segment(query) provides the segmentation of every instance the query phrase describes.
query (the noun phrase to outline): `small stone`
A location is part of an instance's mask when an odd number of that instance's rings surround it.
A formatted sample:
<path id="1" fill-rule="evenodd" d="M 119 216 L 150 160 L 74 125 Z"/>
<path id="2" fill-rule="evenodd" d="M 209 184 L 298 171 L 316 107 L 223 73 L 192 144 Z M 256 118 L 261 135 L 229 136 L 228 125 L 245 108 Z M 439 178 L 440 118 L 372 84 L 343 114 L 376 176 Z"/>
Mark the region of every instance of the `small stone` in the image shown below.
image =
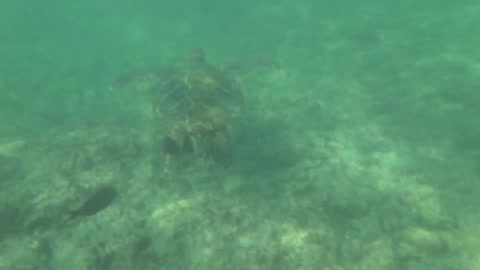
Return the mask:
<path id="1" fill-rule="evenodd" d="M 439 255 L 444 253 L 448 251 L 449 247 L 448 242 L 443 234 L 416 227 L 406 229 L 401 236 L 401 242 L 399 246 L 399 250 L 401 255 L 408 257 L 418 257 L 434 255 Z"/>

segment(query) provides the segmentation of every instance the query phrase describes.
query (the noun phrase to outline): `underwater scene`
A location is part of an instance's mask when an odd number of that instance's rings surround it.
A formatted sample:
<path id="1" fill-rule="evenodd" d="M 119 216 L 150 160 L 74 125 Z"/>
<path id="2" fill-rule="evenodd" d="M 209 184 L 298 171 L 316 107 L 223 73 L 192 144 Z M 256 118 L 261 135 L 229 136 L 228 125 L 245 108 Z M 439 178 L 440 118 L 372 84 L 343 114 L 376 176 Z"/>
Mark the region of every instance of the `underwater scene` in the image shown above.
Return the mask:
<path id="1" fill-rule="evenodd" d="M 480 1 L 449 1 L 259 0 L 229 1 L 199 0 L 129 1 L 125 0 L 43 1 L 1 1 L 0 11 L 0 270 L 120 270 L 124 269 L 199 270 L 480 270 L 480 12 Z"/>

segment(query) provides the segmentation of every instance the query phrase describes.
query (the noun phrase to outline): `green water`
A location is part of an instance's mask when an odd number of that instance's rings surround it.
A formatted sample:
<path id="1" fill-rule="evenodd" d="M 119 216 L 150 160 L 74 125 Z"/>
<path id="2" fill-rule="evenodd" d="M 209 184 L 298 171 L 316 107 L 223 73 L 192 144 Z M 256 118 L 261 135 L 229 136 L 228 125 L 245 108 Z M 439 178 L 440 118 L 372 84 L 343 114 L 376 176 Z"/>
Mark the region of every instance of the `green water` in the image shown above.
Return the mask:
<path id="1" fill-rule="evenodd" d="M 480 4 L 476 1 L 210 1 L 70 1 L 3 1 L 0 6 L 0 269 L 240 269 L 411 270 L 425 269 L 480 270 L 480 213 L 478 209 L 480 174 L 480 35 Z M 114 187 L 117 197 L 88 204 L 88 215 L 69 218 L 68 213 L 82 206 L 103 186 Z M 165 137 L 192 139 L 195 153 L 165 147 Z M 208 64 L 192 70 L 186 55 L 201 47 Z M 198 87 L 197 74 L 213 76 Z M 212 90 L 198 96 L 190 89 Z M 243 94 L 243 102 L 232 98 L 237 91 Z"/>

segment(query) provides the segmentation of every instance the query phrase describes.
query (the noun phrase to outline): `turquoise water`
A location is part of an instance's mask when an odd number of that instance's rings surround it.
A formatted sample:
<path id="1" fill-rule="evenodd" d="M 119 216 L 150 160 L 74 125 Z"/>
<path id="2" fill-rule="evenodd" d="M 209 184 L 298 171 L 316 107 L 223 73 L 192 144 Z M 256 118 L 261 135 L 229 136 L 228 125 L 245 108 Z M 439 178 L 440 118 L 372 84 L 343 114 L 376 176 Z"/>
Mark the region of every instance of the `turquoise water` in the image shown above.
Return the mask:
<path id="1" fill-rule="evenodd" d="M 76 3 L 5 1 L 0 6 L 0 269 L 326 269 L 330 270 L 391 269 L 480 269 L 480 217 L 478 209 L 480 162 L 480 32 L 480 4 L 475 1 L 341 1 L 211 1 L 180 1 L 83 1 Z"/>

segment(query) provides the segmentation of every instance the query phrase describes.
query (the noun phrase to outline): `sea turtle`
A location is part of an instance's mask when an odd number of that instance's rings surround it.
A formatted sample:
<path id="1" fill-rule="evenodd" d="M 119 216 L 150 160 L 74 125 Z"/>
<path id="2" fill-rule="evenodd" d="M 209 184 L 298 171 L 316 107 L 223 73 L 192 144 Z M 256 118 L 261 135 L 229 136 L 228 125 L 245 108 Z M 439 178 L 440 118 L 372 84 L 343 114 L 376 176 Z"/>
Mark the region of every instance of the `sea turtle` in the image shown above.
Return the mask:
<path id="1" fill-rule="evenodd" d="M 228 77 L 226 73 L 208 63 L 205 58 L 202 50 L 196 50 L 188 53 L 185 67 L 164 78 L 160 84 L 154 89 L 154 110 L 159 120 L 168 118 L 173 124 L 172 132 L 161 140 L 161 146 L 164 152 L 170 157 L 180 156 L 187 152 L 194 151 L 225 166 L 231 165 L 231 149 L 230 151 L 228 129 L 230 122 L 241 114 L 244 105 L 243 92 L 236 82 Z"/>
<path id="2" fill-rule="evenodd" d="M 151 94 L 152 104 L 156 125 L 155 137 L 160 137 L 157 141 L 169 160 L 176 159 L 188 153 L 196 152 L 208 159 L 212 159 L 221 164 L 227 166 L 231 164 L 231 150 L 229 136 L 229 131 L 235 119 L 242 114 L 244 106 L 243 91 L 235 81 L 228 74 L 244 70 L 252 70 L 259 67 L 274 69 L 279 66 L 274 60 L 262 57 L 235 61 L 218 67 L 211 64 L 206 60 L 204 53 L 200 48 L 187 53 L 181 67 L 171 66 L 159 68 L 139 70 L 124 74 L 115 80 L 110 89 L 114 90 L 139 83 L 138 90 Z"/>

